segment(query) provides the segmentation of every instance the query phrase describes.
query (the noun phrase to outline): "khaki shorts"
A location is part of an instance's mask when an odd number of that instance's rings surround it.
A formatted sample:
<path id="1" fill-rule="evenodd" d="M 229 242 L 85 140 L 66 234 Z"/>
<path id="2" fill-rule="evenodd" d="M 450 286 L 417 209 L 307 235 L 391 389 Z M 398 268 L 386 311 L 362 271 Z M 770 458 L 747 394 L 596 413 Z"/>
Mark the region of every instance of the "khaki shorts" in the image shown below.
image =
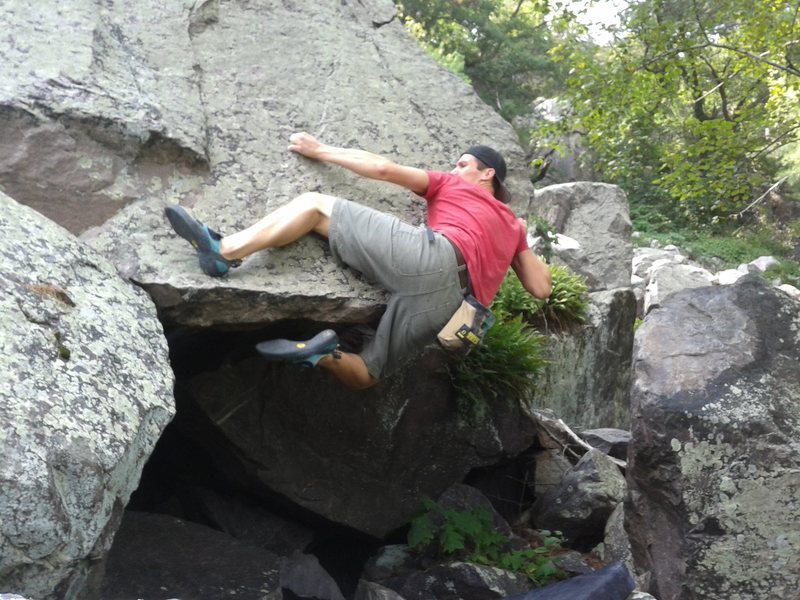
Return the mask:
<path id="1" fill-rule="evenodd" d="M 426 227 L 413 227 L 393 216 L 344 199 L 337 199 L 332 210 L 328 237 L 332 253 L 337 260 L 362 273 L 368 280 L 385 288 L 391 295 L 374 337 L 366 343 L 360 355 L 372 377 L 379 378 L 395 369 L 424 346 L 434 341 L 438 332 L 447 322 L 463 300 L 455 253 L 449 241 L 439 233 L 435 233 L 431 242 Z"/>

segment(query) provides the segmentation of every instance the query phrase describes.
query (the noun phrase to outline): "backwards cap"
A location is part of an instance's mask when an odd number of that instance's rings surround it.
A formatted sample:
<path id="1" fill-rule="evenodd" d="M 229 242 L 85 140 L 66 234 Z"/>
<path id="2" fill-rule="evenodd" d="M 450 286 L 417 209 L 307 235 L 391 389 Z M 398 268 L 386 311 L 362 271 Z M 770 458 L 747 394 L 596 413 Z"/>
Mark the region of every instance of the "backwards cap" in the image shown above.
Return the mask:
<path id="1" fill-rule="evenodd" d="M 473 156 L 479 160 L 488 167 L 493 168 L 495 172 L 494 178 L 496 191 L 495 195 L 498 200 L 505 203 L 509 203 L 511 196 L 508 190 L 503 183 L 506 176 L 507 170 L 506 164 L 501 154 L 489 146 L 481 145 L 477 145 L 469 148 L 462 154 L 468 154 Z"/>

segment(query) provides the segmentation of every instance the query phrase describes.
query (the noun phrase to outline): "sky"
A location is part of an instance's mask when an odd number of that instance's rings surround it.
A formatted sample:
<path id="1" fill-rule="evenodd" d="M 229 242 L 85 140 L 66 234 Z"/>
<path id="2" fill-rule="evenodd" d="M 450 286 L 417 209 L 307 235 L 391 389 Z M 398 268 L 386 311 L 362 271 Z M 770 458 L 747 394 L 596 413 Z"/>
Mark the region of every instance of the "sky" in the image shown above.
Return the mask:
<path id="1" fill-rule="evenodd" d="M 600 30 L 600 26 L 614 24 L 618 22 L 618 14 L 627 4 L 626 0 L 579 0 L 572 3 L 577 7 L 583 4 L 586 11 L 584 15 L 579 16 L 578 20 L 589 28 L 589 32 L 596 43 L 601 44 L 611 41 L 609 35 Z"/>

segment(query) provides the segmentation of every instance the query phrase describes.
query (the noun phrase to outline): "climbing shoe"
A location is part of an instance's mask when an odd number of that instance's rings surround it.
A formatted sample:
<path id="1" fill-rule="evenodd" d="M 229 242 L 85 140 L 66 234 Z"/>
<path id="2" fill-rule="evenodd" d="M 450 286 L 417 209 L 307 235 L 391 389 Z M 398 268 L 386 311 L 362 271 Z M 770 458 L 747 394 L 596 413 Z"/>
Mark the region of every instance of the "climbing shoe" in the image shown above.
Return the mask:
<path id="1" fill-rule="evenodd" d="M 281 339 L 263 341 L 255 346 L 260 355 L 269 360 L 284 361 L 307 367 L 315 367 L 324 356 L 330 355 L 337 359 L 341 358 L 341 354 L 338 350 L 338 337 L 335 331 L 327 329 L 319 333 L 309 340 L 300 341 Z"/>
<path id="2" fill-rule="evenodd" d="M 165 209 L 165 213 L 171 225 L 177 234 L 191 243 L 197 253 L 201 269 L 209 276 L 218 277 L 225 275 L 231 268 L 238 267 L 241 263 L 241 259 L 229 260 L 223 257 L 220 252 L 220 244 L 221 236 L 206 225 L 191 217 L 186 210 L 178 205 L 168 205 Z"/>

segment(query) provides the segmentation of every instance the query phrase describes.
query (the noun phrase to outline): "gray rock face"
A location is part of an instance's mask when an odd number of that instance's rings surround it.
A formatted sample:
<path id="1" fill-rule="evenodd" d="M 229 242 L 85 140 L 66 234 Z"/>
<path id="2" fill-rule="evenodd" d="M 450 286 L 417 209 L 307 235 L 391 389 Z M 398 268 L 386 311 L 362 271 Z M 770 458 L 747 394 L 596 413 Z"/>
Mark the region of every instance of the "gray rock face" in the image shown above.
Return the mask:
<path id="1" fill-rule="evenodd" d="M 541 216 L 554 226 L 555 231 L 576 240 L 581 246 L 577 249 L 563 250 L 557 254 L 557 259 L 585 277 L 591 292 L 630 286 L 633 249 L 630 239 L 632 231 L 626 194 L 619 187 L 607 184 L 580 182 L 555 185 L 538 190 L 528 207 L 528 212 Z"/>
<path id="2" fill-rule="evenodd" d="M 93 565 L 108 549 L 123 508 L 138 482 L 141 471 L 161 432 L 175 412 L 172 397 L 173 379 L 163 332 L 150 299 L 143 292 L 121 281 L 107 261 L 61 228 L 35 212 L 0 193 L 0 333 L 0 374 L 5 383 L 0 390 L 0 543 L 0 589 L 18 592 L 36 598 L 69 598 L 83 587 Z"/>
<path id="3" fill-rule="evenodd" d="M 197 161 L 206 161 L 206 126 L 194 56 L 187 25 L 192 11 L 182 2 L 164 3 L 153 0 L 138 2 L 87 0 L 66 4 L 47 0 L 33 4 L 20 0 L 9 0 L 0 7 L 0 20 L 8 33 L 0 42 L 3 69 L 0 75 L 0 187 L 17 200 L 33 207 L 76 233 L 104 221 L 127 203 L 141 196 L 156 196 L 170 188 L 177 193 L 198 175 Z M 172 172 L 182 174 L 179 181 L 169 181 Z"/>
<path id="4" fill-rule="evenodd" d="M 735 600 L 792 598 L 800 587 L 800 531 L 797 527 L 800 475 L 800 303 L 755 278 L 748 277 L 731 286 L 700 288 L 672 294 L 659 309 L 652 311 L 637 332 L 632 413 L 633 422 L 628 474 L 630 510 L 625 511 L 637 566 L 653 573 L 653 594 L 662 600 L 697 598 Z"/>
<path id="5" fill-rule="evenodd" d="M 386 301 L 382 292 L 334 264 L 324 243 L 312 238 L 288 247 L 255 255 L 225 280 L 210 280 L 201 273 L 191 248 L 170 231 L 161 213 L 166 202 L 179 202 L 192 208 L 196 216 L 223 233 L 245 227 L 304 191 L 316 191 L 345 197 L 395 214 L 413 223 L 421 223 L 425 207 L 414 195 L 390 185 L 364 180 L 350 173 L 287 153 L 289 134 L 304 129 L 337 146 L 358 146 L 414 166 L 449 170 L 460 153 L 472 143 L 488 143 L 503 153 L 509 166 L 509 185 L 523 207 L 533 192 L 525 174 L 526 164 L 512 128 L 479 100 L 468 86 L 433 63 L 393 18 L 396 7 L 388 0 L 330 4 L 303 0 L 299 2 L 200 3 L 175 26 L 179 38 L 189 31 L 190 42 L 185 60 L 192 64 L 201 99 L 202 135 L 208 171 L 202 181 L 173 167 L 158 193 L 149 193 L 102 228 L 86 234 L 117 266 L 120 271 L 152 293 L 164 322 L 204 326 L 266 323 L 293 318 L 337 322 L 366 322 L 373 318 Z M 162 103 L 171 103 L 180 91 L 162 96 Z M 158 19 L 159 8 L 154 6 L 150 19 Z"/>
<path id="6" fill-rule="evenodd" d="M 542 377 L 534 402 L 537 407 L 551 409 L 570 426 L 627 428 L 629 421 L 629 402 L 631 375 L 630 360 L 633 343 L 633 326 L 636 314 L 636 301 L 631 289 L 619 289 L 590 294 L 589 317 L 584 325 L 574 331 L 550 335 L 548 352 L 551 360 Z"/>

